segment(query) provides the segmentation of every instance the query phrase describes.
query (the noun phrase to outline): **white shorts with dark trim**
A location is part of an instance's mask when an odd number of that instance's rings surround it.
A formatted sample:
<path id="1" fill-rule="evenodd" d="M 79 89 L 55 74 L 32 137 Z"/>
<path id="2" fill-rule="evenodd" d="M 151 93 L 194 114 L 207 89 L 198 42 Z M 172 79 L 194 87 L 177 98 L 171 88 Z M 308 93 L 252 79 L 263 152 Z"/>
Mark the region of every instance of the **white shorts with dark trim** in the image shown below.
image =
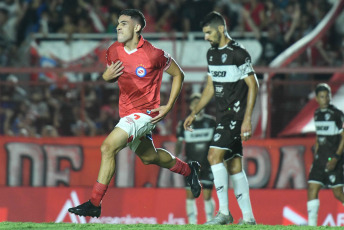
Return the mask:
<path id="1" fill-rule="evenodd" d="M 120 128 L 126 132 L 127 132 L 128 136 L 127 147 L 128 145 L 130 149 L 135 152 L 141 141 L 143 137 L 146 137 L 152 140 L 151 136 L 152 132 L 151 131 L 155 128 L 155 124 L 151 124 L 151 119 L 153 118 L 148 115 L 141 113 L 134 113 L 120 119 L 120 120 L 116 126 L 116 127 Z"/>

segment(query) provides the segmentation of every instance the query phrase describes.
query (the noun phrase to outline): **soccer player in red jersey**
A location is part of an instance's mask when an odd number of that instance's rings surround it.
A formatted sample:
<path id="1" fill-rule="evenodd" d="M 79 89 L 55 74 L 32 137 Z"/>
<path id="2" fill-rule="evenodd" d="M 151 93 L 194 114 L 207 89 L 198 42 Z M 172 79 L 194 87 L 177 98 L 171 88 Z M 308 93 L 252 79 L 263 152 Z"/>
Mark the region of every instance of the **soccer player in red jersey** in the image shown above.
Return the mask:
<path id="1" fill-rule="evenodd" d="M 191 187 L 192 194 L 196 197 L 200 196 L 201 186 L 197 174 L 199 170 L 200 166 L 198 162 L 194 161 L 187 164 L 163 149 L 154 147 L 151 132 L 159 121 L 163 119 L 172 108 L 181 90 L 184 77 L 183 72 L 176 62 L 166 52 L 153 46 L 140 35 L 146 23 L 143 14 L 139 11 L 135 9 L 128 9 L 121 12 L 118 22 L 117 31 L 118 41 L 114 42 L 107 50 L 107 68 L 103 75 L 103 79 L 108 82 L 113 82 L 117 81 L 120 91 L 119 98 L 119 111 L 121 119 L 113 130 L 104 141 L 101 147 L 102 158 L 98 178 L 93 188 L 90 200 L 76 207 L 71 208 L 67 211 L 82 216 L 86 216 L 99 217 L 101 213 L 101 201 L 115 172 L 115 157 L 120 150 L 128 146 L 134 151 L 144 164 L 155 164 L 185 176 Z M 173 77 L 172 85 L 169 99 L 166 105 L 160 106 L 160 88 L 162 79 L 162 75 L 164 71 Z"/>

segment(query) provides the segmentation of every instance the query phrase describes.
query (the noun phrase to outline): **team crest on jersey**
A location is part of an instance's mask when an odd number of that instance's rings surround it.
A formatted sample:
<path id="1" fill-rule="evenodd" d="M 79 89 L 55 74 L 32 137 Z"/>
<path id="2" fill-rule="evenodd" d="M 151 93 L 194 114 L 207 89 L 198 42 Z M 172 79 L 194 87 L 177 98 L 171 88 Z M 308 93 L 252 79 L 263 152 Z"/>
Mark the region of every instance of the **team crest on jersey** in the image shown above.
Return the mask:
<path id="1" fill-rule="evenodd" d="M 145 76 L 146 76 L 147 72 L 145 68 L 142 66 L 138 66 L 136 69 L 136 75 L 141 78 Z"/>
<path id="2" fill-rule="evenodd" d="M 222 54 L 221 59 L 222 63 L 226 63 L 225 62 L 227 59 L 227 54 Z"/>
<path id="3" fill-rule="evenodd" d="M 213 61 L 213 56 L 210 56 L 209 60 L 210 62 Z"/>
<path id="4" fill-rule="evenodd" d="M 325 115 L 325 119 L 326 121 L 330 119 L 331 115 L 332 114 L 326 113 Z"/>

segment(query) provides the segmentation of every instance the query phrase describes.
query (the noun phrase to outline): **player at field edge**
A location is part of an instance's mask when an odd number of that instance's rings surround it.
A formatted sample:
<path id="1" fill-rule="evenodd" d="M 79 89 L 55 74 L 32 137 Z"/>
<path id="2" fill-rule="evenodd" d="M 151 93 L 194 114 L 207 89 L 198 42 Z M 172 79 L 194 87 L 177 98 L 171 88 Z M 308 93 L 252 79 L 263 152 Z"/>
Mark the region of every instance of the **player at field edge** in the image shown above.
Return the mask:
<path id="1" fill-rule="evenodd" d="M 213 11 L 206 16 L 201 24 L 204 35 L 204 39 L 209 42 L 211 46 L 207 52 L 208 72 L 207 83 L 202 93 L 201 99 L 184 122 L 184 129 L 192 131 L 190 127 L 196 118 L 197 114 L 207 105 L 214 95 L 216 103 L 216 121 L 217 123 L 212 142 L 209 149 L 208 158 L 214 177 L 214 184 L 216 189 L 219 202 L 219 210 L 214 219 L 205 223 L 207 225 L 223 225 L 233 223 L 233 218 L 229 210 L 228 203 L 228 173 L 233 183 L 234 192 L 243 216 L 242 220 L 238 223 L 255 225 L 256 223 L 252 210 L 249 193 L 249 187 L 246 175 L 242 166 L 243 149 L 242 144 L 242 140 L 246 141 L 250 139 L 252 132 L 251 118 L 259 86 L 254 70 L 251 63 L 251 57 L 245 49 L 228 35 L 226 23 L 222 15 Z"/>
<path id="2" fill-rule="evenodd" d="M 188 132 L 183 127 L 184 120 L 178 123 L 176 136 L 177 140 L 175 147 L 175 155 L 178 156 L 182 153 L 183 143 L 185 143 L 185 150 L 186 162 L 190 162 L 195 161 L 199 162 L 202 166 L 199 174 L 199 178 L 202 185 L 203 191 L 204 209 L 206 216 L 206 220 L 210 222 L 214 215 L 215 203 L 212 197 L 213 181 L 213 176 L 207 157 L 210 143 L 212 139 L 216 123 L 215 119 L 214 117 L 204 113 L 202 109 L 198 114 L 192 126 L 193 132 Z M 186 211 L 189 224 L 197 224 L 198 212 L 195 200 L 190 190 L 190 186 L 186 186 Z M 189 99 L 189 107 L 191 112 L 201 97 L 201 93 L 193 93 Z"/>
<path id="3" fill-rule="evenodd" d="M 119 112 L 121 119 L 110 134 L 106 138 L 100 147 L 101 153 L 101 162 L 97 180 L 93 187 L 90 200 L 76 207 L 71 208 L 67 211 L 82 216 L 100 217 L 101 213 L 101 202 L 108 188 L 109 183 L 115 172 L 115 167 L 116 163 L 115 158 L 119 151 L 128 146 L 141 160 L 145 165 L 154 164 L 185 176 L 190 186 L 194 197 L 198 197 L 201 192 L 201 185 L 198 178 L 198 173 L 200 166 L 198 162 L 185 163 L 164 149 L 158 148 L 157 150 L 154 145 L 151 133 L 157 123 L 163 119 L 173 107 L 181 90 L 184 77 L 183 71 L 169 54 L 160 49 L 156 48 L 143 38 L 141 33 L 146 24 L 145 18 L 139 10 L 133 9 L 126 9 L 120 13 L 117 28 L 117 40 L 108 49 L 106 53 L 107 68 L 102 76 L 105 81 L 110 82 L 117 82 L 120 91 L 119 98 Z M 169 100 L 166 105 L 160 105 L 160 91 L 162 76 L 164 71 L 173 77 Z"/>
<path id="4" fill-rule="evenodd" d="M 316 131 L 316 139 L 314 156 L 314 160 L 309 174 L 308 185 L 308 200 L 307 204 L 308 216 L 308 226 L 317 226 L 318 212 L 320 203 L 318 197 L 319 192 L 322 187 L 327 187 L 331 188 L 336 199 L 340 201 L 344 206 L 344 197 L 343 188 L 344 184 L 343 171 L 343 158 L 342 156 L 344 148 L 344 116 L 343 112 L 336 108 L 334 105 L 330 104 L 331 100 L 331 89 L 327 83 L 321 83 L 316 86 L 315 92 L 318 108 L 314 114 L 314 120 Z"/>

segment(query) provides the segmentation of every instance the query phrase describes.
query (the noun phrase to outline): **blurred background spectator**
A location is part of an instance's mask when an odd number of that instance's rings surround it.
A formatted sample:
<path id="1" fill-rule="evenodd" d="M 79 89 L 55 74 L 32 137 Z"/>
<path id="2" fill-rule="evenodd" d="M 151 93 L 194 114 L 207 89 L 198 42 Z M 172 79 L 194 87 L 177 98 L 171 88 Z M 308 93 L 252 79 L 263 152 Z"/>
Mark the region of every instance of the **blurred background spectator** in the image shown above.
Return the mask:
<path id="1" fill-rule="evenodd" d="M 190 32 L 201 32 L 200 22 L 207 13 L 214 10 L 220 12 L 226 19 L 230 34 L 235 31 L 241 39 L 247 36 L 260 42 L 262 53 L 257 65 L 268 66 L 279 54 L 312 31 L 330 10 L 333 2 L 329 0 L 170 0 L 78 0 L 74 1 L 62 0 L 1 0 L 0 5 L 0 67 L 37 66 L 62 67 L 66 66 L 66 61 L 57 58 L 53 59 L 41 58 L 38 50 L 33 50 L 31 34 L 41 33 L 45 36 L 61 33 L 69 35 L 61 43 L 70 47 L 68 55 L 72 57 L 75 50 L 82 50 L 83 47 L 72 46 L 71 41 L 77 41 L 74 34 L 116 33 L 116 27 L 120 11 L 127 8 L 136 8 L 144 12 L 147 22 L 144 33 L 165 33 L 169 36 L 176 32 L 183 33 L 182 39 L 188 39 Z M 107 88 L 101 84 L 84 84 L 80 86 L 74 82 L 82 81 L 86 82 L 99 79 L 99 73 L 32 73 L 24 78 L 43 83 L 34 87 L 24 87 L 18 83 L 18 79 L 25 79 L 19 75 L 0 73 L 0 135 L 25 136 L 54 136 L 107 135 L 118 121 L 118 88 Z M 316 44 L 309 48 L 289 65 L 291 67 L 342 66 L 344 59 L 344 13 L 341 13 L 336 22 Z M 329 80 L 330 74 L 292 74 L 281 74 L 278 79 L 285 79 L 289 81 L 306 80 Z M 94 54 L 84 56 L 78 61 L 71 61 L 75 67 L 90 67 L 99 63 L 100 49 L 96 48 Z M 162 135 L 169 135 L 173 129 L 170 116 L 158 125 L 156 132 Z M 301 108 L 307 101 L 307 92 L 300 84 L 299 89 L 284 87 L 281 91 L 293 90 L 293 96 L 304 98 L 299 101 Z M 293 107 L 281 99 L 276 99 L 281 106 Z M 185 85 L 184 89 L 187 94 L 193 91 L 191 85 Z M 162 102 L 168 97 L 162 92 Z M 108 43 L 103 42 L 103 50 Z M 178 111 L 179 116 L 184 111 Z M 210 106 L 209 111 L 215 109 Z"/>

